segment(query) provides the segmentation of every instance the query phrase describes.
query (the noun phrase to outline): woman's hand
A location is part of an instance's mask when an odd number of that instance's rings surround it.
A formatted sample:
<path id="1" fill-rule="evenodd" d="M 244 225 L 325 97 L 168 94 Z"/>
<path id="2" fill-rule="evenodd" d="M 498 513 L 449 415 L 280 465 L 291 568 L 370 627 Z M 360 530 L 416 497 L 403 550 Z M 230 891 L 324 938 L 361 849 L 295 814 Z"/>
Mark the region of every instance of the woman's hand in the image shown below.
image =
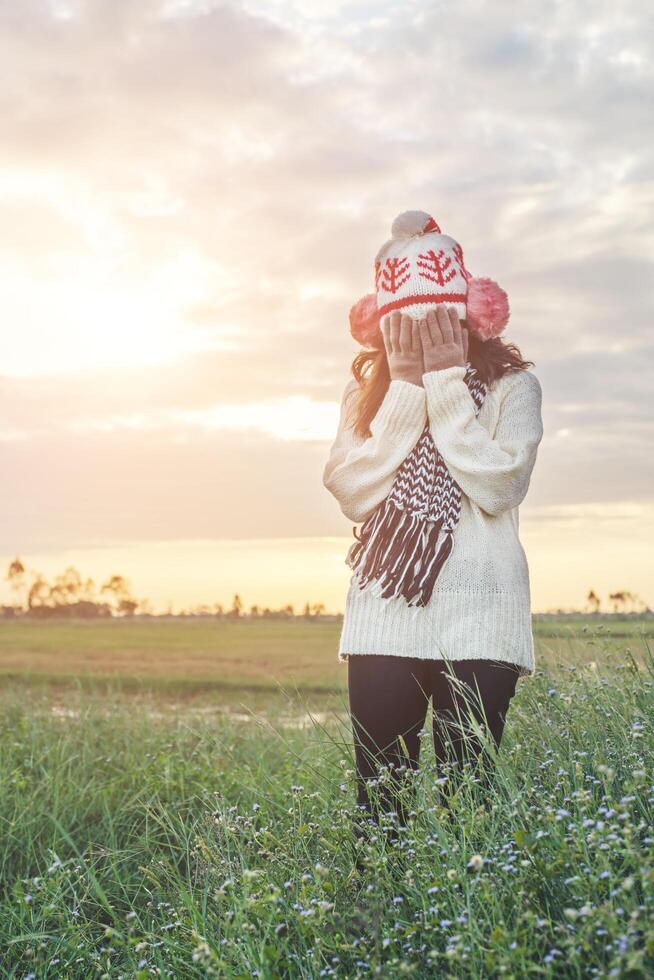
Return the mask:
<path id="1" fill-rule="evenodd" d="M 436 309 L 428 312 L 425 319 L 417 321 L 419 328 L 423 354 L 424 373 L 444 369 L 451 366 L 464 366 L 467 359 L 468 343 L 467 329 L 461 326 L 455 307 L 446 308 L 444 304 L 439 304 Z"/>
<path id="2" fill-rule="evenodd" d="M 418 321 L 398 311 L 394 311 L 382 318 L 380 326 L 384 341 L 391 379 L 401 379 L 422 387 L 422 375 L 426 370 L 423 360 L 423 352 Z"/>

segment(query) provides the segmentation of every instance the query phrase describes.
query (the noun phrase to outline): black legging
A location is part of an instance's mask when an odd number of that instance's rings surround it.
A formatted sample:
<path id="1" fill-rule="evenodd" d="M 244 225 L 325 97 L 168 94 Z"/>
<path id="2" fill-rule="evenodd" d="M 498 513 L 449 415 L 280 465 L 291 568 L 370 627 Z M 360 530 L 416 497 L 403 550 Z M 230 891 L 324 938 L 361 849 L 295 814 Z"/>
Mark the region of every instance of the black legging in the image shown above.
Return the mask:
<path id="1" fill-rule="evenodd" d="M 420 734 L 425 721 L 430 695 L 433 709 L 433 735 L 436 758 L 439 763 L 469 761 L 474 764 L 483 756 L 483 785 L 488 788 L 492 760 L 471 723 L 470 714 L 477 721 L 483 732 L 490 729 L 496 748 L 499 748 L 509 703 L 515 692 L 519 669 L 516 665 L 493 660 L 472 660 L 450 661 L 449 667 L 459 681 L 452 679 L 445 661 L 386 655 L 357 655 L 348 657 L 348 686 L 357 771 L 357 804 L 364 808 L 369 818 L 379 819 L 380 811 L 397 813 L 398 824 L 406 824 L 407 800 L 412 795 L 409 786 L 400 778 L 403 772 L 417 769 L 420 750 Z M 380 808 L 372 804 L 366 780 L 379 778 L 381 765 L 389 766 L 389 772 L 378 785 L 376 800 Z M 404 739 L 408 755 L 403 750 L 399 735 Z M 447 773 L 451 775 L 456 767 L 450 766 Z M 401 784 L 405 787 L 402 793 L 396 792 Z"/>

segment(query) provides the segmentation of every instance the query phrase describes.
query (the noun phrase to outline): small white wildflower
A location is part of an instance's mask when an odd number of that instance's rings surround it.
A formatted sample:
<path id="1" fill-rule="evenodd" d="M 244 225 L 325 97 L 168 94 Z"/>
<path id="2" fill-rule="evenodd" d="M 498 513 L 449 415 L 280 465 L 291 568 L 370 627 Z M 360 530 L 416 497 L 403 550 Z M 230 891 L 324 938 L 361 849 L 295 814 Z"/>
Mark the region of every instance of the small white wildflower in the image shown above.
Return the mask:
<path id="1" fill-rule="evenodd" d="M 198 944 L 194 951 L 192 955 L 192 960 L 196 962 L 210 958 L 211 953 L 209 947 L 206 942 L 203 942 Z"/>

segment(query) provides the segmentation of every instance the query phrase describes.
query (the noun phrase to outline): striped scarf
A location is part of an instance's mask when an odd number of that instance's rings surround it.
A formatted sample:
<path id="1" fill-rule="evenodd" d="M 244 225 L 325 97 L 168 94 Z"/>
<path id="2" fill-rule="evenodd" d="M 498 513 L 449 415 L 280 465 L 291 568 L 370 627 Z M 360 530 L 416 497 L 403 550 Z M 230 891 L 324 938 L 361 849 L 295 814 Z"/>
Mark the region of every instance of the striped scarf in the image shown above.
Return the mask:
<path id="1" fill-rule="evenodd" d="M 355 572 L 353 579 L 361 590 L 365 589 L 382 598 L 404 597 L 409 606 L 428 605 L 436 580 L 452 548 L 452 536 L 460 517 L 461 489 L 450 473 L 432 437 L 428 420 L 418 441 L 399 468 L 387 496 L 362 524 L 359 535 L 353 527 L 355 541 L 350 548 L 345 561 Z M 470 362 L 466 362 L 465 382 L 475 403 L 475 416 L 479 413 L 488 389 Z"/>

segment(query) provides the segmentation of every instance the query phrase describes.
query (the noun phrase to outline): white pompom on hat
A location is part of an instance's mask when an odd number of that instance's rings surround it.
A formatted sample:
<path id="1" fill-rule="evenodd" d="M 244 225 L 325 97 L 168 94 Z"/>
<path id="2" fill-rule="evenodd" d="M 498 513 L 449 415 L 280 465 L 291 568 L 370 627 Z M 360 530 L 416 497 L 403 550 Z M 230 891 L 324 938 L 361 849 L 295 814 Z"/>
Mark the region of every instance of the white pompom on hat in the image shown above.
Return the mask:
<path id="1" fill-rule="evenodd" d="M 362 297 L 350 310 L 350 333 L 362 346 L 383 348 L 380 323 L 382 317 L 397 309 L 415 319 L 422 318 L 439 303 L 455 307 L 460 318 L 465 319 L 470 330 L 484 341 L 501 334 L 509 319 L 508 295 L 492 280 L 486 277 L 475 278 L 466 269 L 461 245 L 453 238 L 442 233 L 435 219 L 425 211 L 404 211 L 392 223 L 391 238 L 382 245 L 374 259 L 375 292 Z"/>

